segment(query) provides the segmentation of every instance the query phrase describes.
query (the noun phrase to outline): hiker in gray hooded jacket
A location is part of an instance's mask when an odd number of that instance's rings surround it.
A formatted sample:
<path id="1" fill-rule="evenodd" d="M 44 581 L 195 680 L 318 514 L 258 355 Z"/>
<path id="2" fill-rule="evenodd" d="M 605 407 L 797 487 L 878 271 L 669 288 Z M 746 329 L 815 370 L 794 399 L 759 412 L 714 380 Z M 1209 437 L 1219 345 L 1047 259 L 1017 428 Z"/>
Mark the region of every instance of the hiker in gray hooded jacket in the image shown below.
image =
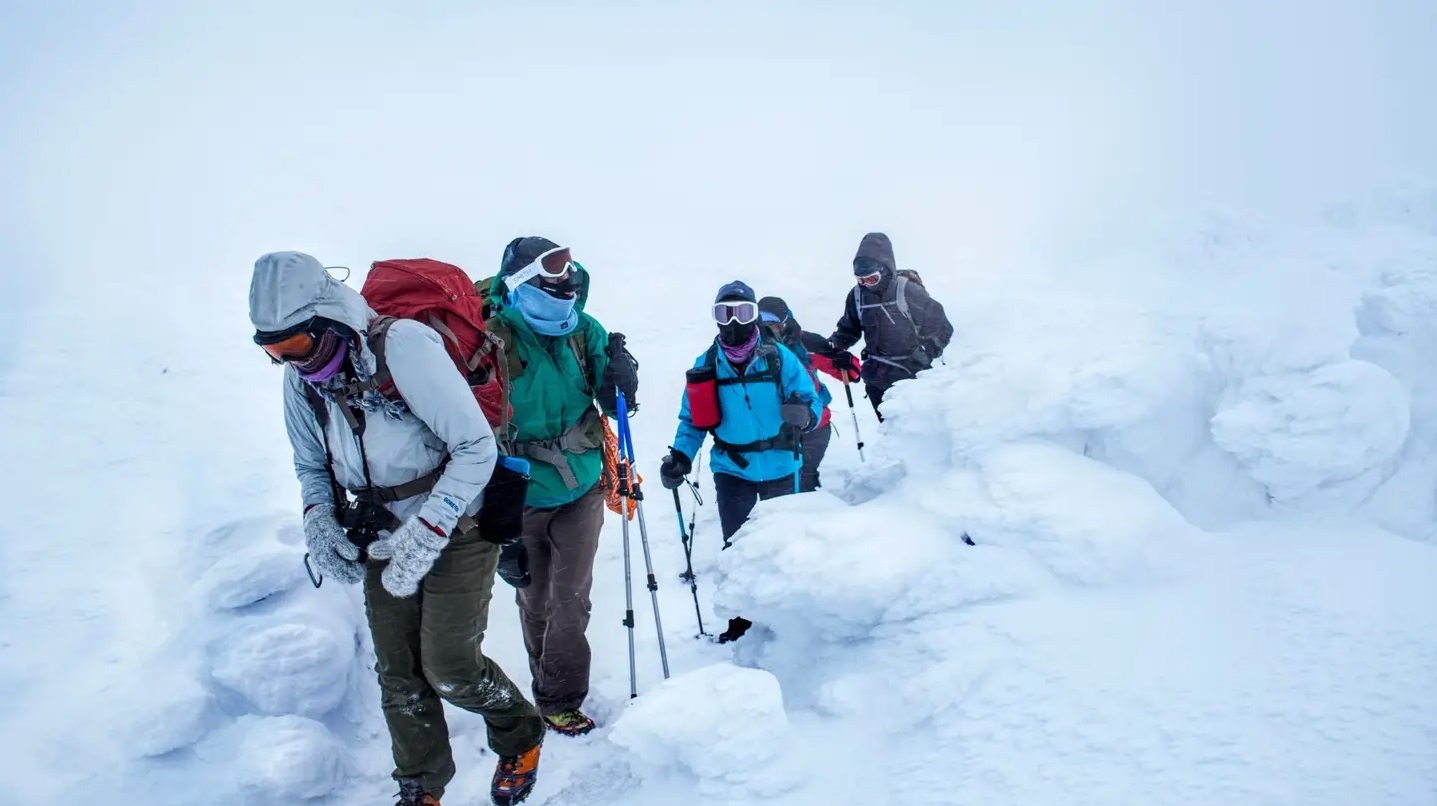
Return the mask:
<path id="1" fill-rule="evenodd" d="M 395 320 L 384 337 L 385 362 L 401 400 L 387 399 L 365 384 L 379 367 L 366 337 L 375 314 L 360 294 L 329 275 L 315 258 L 295 251 L 264 255 L 256 262 L 250 292 L 250 313 L 256 341 L 284 370 L 284 413 L 301 489 L 306 544 L 311 561 L 328 577 L 348 583 L 363 582 L 384 711 L 392 741 L 401 805 L 434 805 L 456 772 L 441 700 L 484 716 L 490 746 L 499 757 L 493 791 L 495 803 L 517 803 L 531 790 L 545 723 L 497 664 L 480 651 L 500 548 L 459 523 L 472 524 L 497 460 L 496 442 L 488 421 L 434 330 L 414 320 Z M 349 506 L 346 489 L 369 506 Z M 367 545 L 367 560 L 352 538 Z"/>
<path id="2" fill-rule="evenodd" d="M 951 339 L 953 330 L 942 305 L 930 296 L 915 273 L 898 269 L 891 242 L 884 233 L 873 232 L 863 236 L 853 262 L 855 286 L 847 296 L 844 312 L 829 340 L 830 348 L 827 355 L 837 372 L 859 374 L 861 369 L 849 349 L 861 339 L 865 341 L 861 374 L 867 394 L 881 422 L 883 418 L 880 408 L 885 392 L 894 384 L 930 367 L 939 358 Z"/>

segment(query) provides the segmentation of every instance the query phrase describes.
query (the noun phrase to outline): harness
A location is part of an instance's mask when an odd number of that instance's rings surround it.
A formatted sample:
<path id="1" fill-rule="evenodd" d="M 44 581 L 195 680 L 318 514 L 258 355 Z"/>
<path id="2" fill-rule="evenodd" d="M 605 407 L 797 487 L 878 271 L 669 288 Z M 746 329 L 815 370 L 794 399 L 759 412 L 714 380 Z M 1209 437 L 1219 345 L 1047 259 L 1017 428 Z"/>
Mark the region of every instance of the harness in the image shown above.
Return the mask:
<path id="1" fill-rule="evenodd" d="M 739 469 L 746 469 L 751 463 L 743 454 L 776 450 L 793 451 L 797 444 L 796 436 L 787 429 L 781 428 L 778 433 L 771 437 L 746 443 L 732 443 L 719 438 L 716 427 L 708 430 L 716 449 L 727 454 Z M 763 336 L 750 361 L 764 358 L 765 368 L 753 374 L 740 374 L 734 377 L 715 377 L 717 386 L 745 385 L 763 383 L 773 384 L 782 397 L 781 360 L 777 347 L 768 337 Z M 703 366 L 716 371 L 719 347 L 715 342 L 706 353 Z"/>

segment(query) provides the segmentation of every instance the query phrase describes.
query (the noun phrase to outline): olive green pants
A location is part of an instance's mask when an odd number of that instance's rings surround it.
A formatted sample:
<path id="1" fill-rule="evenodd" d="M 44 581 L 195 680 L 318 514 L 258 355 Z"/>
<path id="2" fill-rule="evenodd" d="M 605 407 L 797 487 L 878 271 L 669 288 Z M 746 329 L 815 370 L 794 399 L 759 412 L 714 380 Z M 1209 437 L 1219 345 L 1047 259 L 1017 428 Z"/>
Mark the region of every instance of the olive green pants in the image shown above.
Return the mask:
<path id="1" fill-rule="evenodd" d="M 484 717 L 490 747 L 498 756 L 514 756 L 536 746 L 544 735 L 544 724 L 537 711 L 495 662 L 481 653 L 498 558 L 498 547 L 473 536 L 454 536 L 414 596 L 400 600 L 381 587 L 382 563 L 371 561 L 365 582 L 366 609 L 376 654 L 382 705 L 392 742 L 396 779 L 415 779 L 430 793 L 439 797 L 456 772 L 441 700 Z"/>

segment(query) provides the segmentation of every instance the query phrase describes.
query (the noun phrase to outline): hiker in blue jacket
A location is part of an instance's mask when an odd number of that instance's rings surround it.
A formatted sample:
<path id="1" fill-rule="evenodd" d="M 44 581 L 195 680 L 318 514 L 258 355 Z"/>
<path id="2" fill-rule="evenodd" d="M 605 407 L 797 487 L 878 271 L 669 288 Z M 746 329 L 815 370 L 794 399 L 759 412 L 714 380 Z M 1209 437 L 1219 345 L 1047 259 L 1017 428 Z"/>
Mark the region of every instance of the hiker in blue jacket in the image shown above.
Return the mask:
<path id="1" fill-rule="evenodd" d="M 725 546 L 746 520 L 757 502 L 796 492 L 796 477 L 801 467 L 800 440 L 821 422 L 823 403 L 805 366 L 788 348 L 772 339 L 759 325 L 759 310 L 756 295 L 749 286 L 736 280 L 720 288 L 712 310 L 720 334 L 689 372 L 674 443 L 660 467 L 661 484 L 671 490 L 681 485 L 706 437 L 712 435 L 711 465 Z M 735 618 L 720 641 L 736 638 L 752 623 Z"/>

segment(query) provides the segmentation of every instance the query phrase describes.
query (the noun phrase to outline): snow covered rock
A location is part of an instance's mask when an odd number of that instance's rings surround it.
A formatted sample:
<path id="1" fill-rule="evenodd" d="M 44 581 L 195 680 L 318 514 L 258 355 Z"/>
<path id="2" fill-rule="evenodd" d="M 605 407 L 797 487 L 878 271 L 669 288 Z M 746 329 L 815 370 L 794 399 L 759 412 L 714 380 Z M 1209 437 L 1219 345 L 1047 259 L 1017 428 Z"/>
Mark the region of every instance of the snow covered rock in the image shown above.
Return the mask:
<path id="1" fill-rule="evenodd" d="M 214 610 L 229 610 L 241 608 L 293 589 L 304 580 L 305 575 L 300 556 L 295 550 L 275 545 L 257 551 L 232 553 L 220 560 L 199 579 L 196 586 L 204 603 Z"/>
<path id="2" fill-rule="evenodd" d="M 636 764 L 660 774 L 678 770 L 697 778 L 699 792 L 707 797 L 742 798 L 776 797 L 798 785 L 800 777 L 789 756 L 789 725 L 778 680 L 769 672 L 720 663 L 675 676 L 634 702 L 612 728 L 611 741 L 632 753 Z"/>
<path id="3" fill-rule="evenodd" d="M 139 755 L 153 757 L 162 755 L 191 746 L 202 739 L 218 722 L 219 716 L 212 694 L 193 680 L 182 683 L 167 682 L 162 690 L 163 698 L 143 700 L 143 708 L 134 708 L 128 719 L 127 741 L 130 747 Z"/>
<path id="4" fill-rule="evenodd" d="M 270 798 L 317 798 L 330 794 L 342 785 L 351 772 L 348 750 L 324 725 L 313 720 L 295 716 L 245 718 L 249 723 L 240 747 L 238 763 L 240 782 Z"/>
<path id="5" fill-rule="evenodd" d="M 1220 407 L 1212 422 L 1214 440 L 1243 464 L 1253 478 L 1265 485 L 1275 499 L 1289 499 L 1331 483 L 1353 479 L 1393 458 L 1407 438 L 1411 415 L 1405 389 L 1390 372 L 1361 360 L 1324 365 L 1309 372 L 1254 377 L 1241 384 Z"/>
<path id="6" fill-rule="evenodd" d="M 257 713 L 276 716 L 291 714 L 315 717 L 324 715 L 339 706 L 346 694 L 349 670 L 355 655 L 355 644 L 347 637 L 310 625 L 293 622 L 242 627 L 233 635 L 218 639 L 213 654 L 212 675 L 215 681 L 243 696 Z"/>

